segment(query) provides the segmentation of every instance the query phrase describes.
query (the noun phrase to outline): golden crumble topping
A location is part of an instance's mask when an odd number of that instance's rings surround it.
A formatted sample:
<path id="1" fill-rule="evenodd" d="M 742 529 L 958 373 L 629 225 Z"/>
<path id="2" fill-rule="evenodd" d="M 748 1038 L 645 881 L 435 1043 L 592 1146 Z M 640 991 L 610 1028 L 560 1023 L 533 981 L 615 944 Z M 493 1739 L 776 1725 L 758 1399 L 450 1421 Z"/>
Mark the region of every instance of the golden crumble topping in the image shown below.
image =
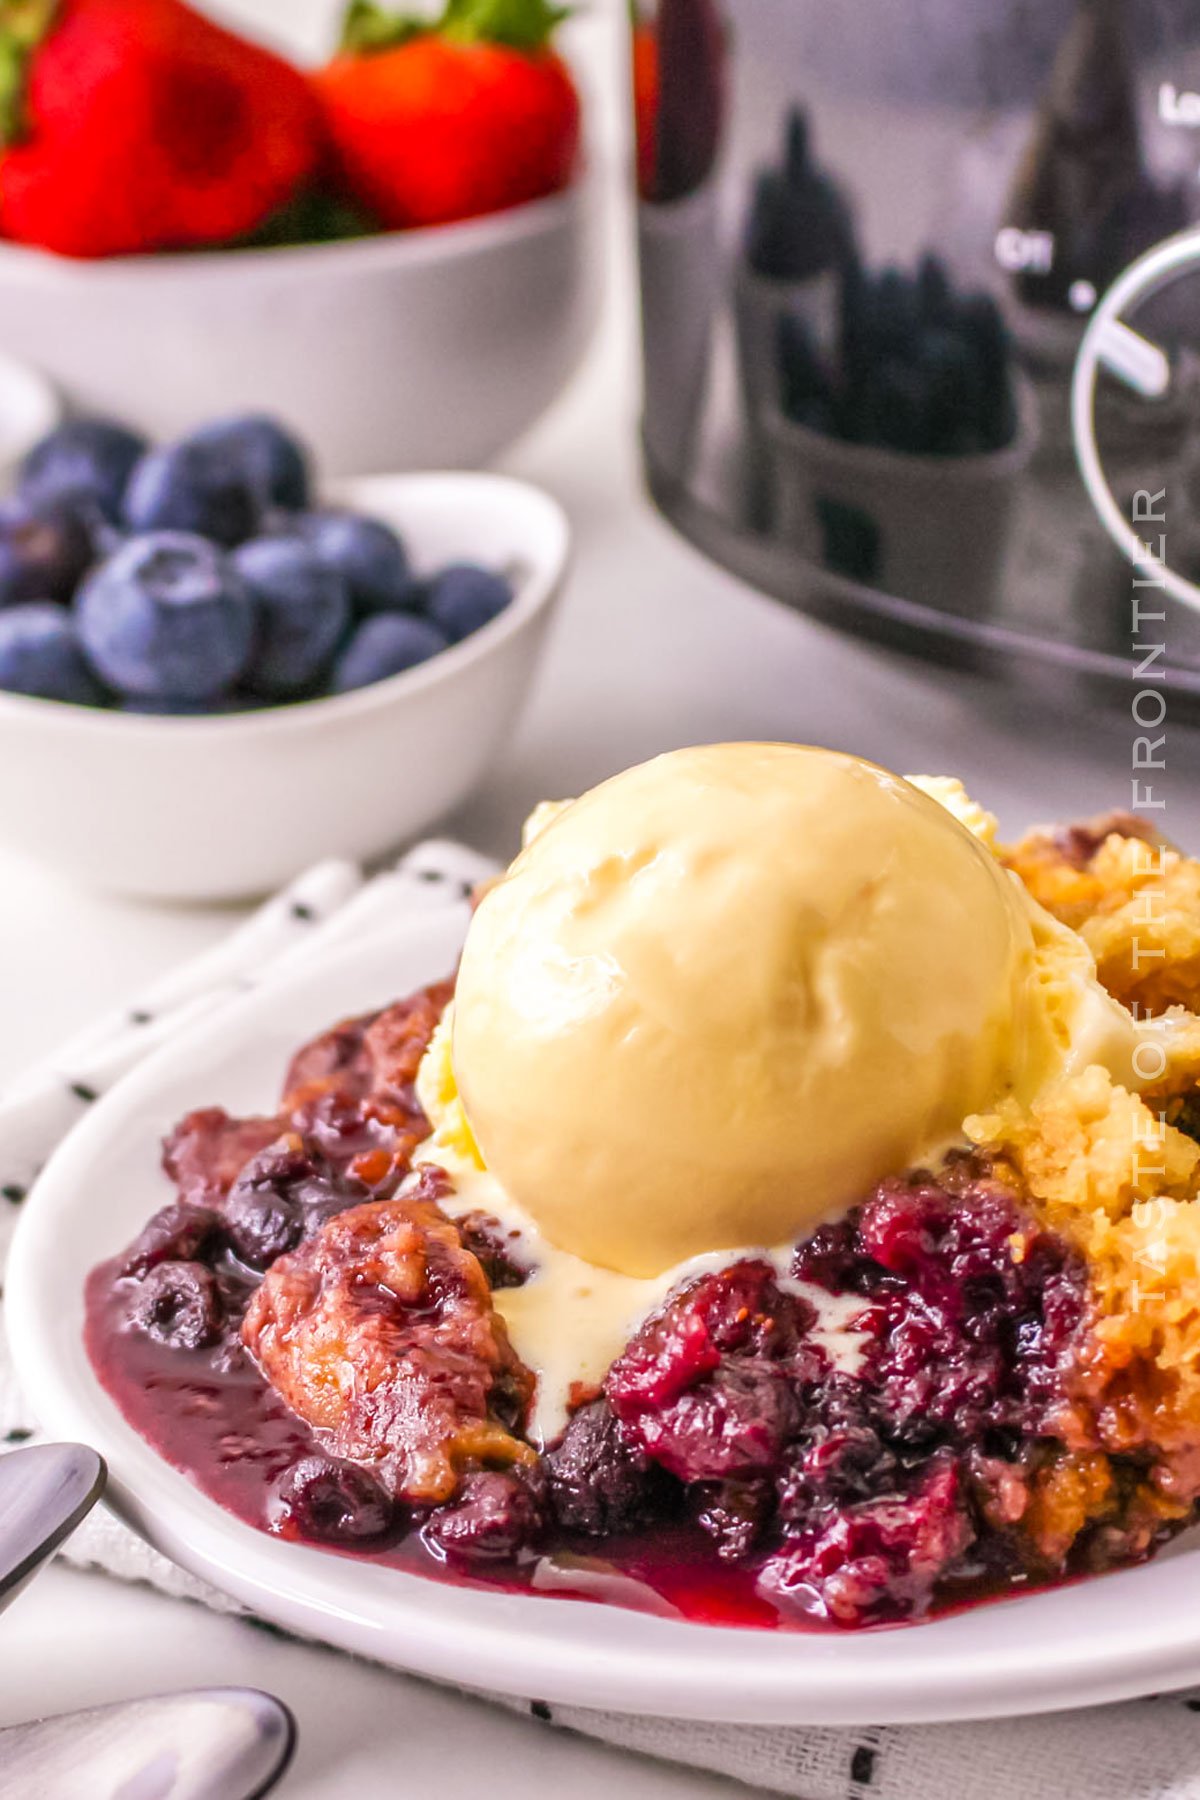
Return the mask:
<path id="1" fill-rule="evenodd" d="M 1118 815 L 1059 832 L 1036 831 L 1000 853 L 1005 863 L 1048 911 L 1079 932 L 1095 957 L 1100 980 L 1113 995 L 1142 1016 L 1179 1004 L 1200 1011 L 1200 861 L 1182 854 L 1136 820 Z"/>
<path id="2" fill-rule="evenodd" d="M 1048 1224 L 1074 1243 L 1087 1260 L 1095 1310 L 1089 1345 L 1081 1360 L 1078 1388 L 1105 1451 L 1142 1453 L 1154 1458 L 1146 1500 L 1164 1518 L 1180 1512 L 1200 1494 L 1200 1456 L 1193 1447 L 1200 1431 L 1200 1162 L 1200 1035 L 1200 907 L 1200 864 L 1126 818 L 1113 817 L 1059 832 L 1035 832 L 999 853 L 1039 902 L 1082 937 L 1095 956 L 1101 983 L 1138 1017 L 1160 1016 L 1162 1067 L 1139 1096 L 1120 1086 L 1101 1067 L 1090 1068 L 1023 1108 L 1013 1101 L 967 1122 L 967 1135 L 1032 1202 Z M 1065 1507 L 1068 1514 L 1088 1484 L 1073 1463 L 1077 1492 Z"/>

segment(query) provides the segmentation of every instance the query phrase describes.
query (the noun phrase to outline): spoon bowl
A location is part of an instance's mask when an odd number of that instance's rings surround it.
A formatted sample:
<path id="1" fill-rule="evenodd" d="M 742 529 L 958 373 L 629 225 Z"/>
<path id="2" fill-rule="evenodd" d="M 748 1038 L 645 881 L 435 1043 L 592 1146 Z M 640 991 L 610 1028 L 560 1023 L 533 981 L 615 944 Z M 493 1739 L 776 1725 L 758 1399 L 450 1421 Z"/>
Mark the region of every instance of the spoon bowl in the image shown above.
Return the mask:
<path id="1" fill-rule="evenodd" d="M 257 1800 L 273 1788 L 291 1760 L 296 1730 L 290 1710 L 273 1697 L 253 1689 L 215 1688 L 140 1699 L 52 1717 L 0 1730 L 0 1759 L 8 1792 L 52 1796 L 78 1793 L 79 1770 L 88 1770 L 87 1793 L 102 1800 Z"/>

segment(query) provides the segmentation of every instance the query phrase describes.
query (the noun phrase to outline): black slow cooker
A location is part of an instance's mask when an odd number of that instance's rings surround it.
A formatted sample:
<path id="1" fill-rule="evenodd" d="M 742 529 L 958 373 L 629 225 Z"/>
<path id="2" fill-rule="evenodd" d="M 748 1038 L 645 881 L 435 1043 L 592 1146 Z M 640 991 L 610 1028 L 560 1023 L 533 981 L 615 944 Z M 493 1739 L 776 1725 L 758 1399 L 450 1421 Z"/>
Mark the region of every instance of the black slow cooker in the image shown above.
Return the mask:
<path id="1" fill-rule="evenodd" d="M 632 39 L 645 385 L 643 440 L 648 486 L 665 514 L 706 552 L 765 590 L 847 628 L 944 660 L 1009 671 L 1071 670 L 1125 699 L 1137 629 L 1130 600 L 1153 557 L 1170 569 L 1168 685 L 1200 702 L 1200 522 L 1200 9 L 1190 0 L 637 0 Z"/>

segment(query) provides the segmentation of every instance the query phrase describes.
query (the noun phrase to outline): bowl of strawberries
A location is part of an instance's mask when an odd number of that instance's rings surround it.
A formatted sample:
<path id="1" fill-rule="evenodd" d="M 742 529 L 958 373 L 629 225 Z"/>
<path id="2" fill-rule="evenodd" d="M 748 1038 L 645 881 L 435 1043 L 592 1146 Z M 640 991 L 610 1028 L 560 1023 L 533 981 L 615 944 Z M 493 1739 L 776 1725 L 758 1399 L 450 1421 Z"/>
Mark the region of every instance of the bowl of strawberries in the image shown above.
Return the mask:
<path id="1" fill-rule="evenodd" d="M 0 342 L 49 376 L 75 408 L 120 415 L 153 438 L 180 435 L 215 413 L 252 410 L 284 415 L 320 447 L 333 474 L 480 464 L 537 419 L 579 362 L 596 315 L 600 285 L 594 197 L 583 155 L 580 94 L 556 38 L 562 12 L 544 0 L 446 0 L 441 14 L 416 19 L 353 0 L 332 56 L 306 69 L 178 0 L 25 0 L 15 23 L 0 19 L 0 52 L 11 75 L 0 98 Z"/>

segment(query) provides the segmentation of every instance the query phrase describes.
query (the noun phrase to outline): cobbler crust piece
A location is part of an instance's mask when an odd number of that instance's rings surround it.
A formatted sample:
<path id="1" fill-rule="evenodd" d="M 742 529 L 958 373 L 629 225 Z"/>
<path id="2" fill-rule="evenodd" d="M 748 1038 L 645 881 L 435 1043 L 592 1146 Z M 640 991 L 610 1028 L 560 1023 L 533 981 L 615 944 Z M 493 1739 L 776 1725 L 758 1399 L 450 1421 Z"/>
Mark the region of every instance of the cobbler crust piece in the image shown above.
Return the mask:
<path id="1" fill-rule="evenodd" d="M 257 1117 L 234 1120 L 222 1108 L 210 1107 L 192 1111 L 177 1124 L 164 1141 L 162 1152 L 163 1169 L 175 1184 L 181 1201 L 203 1205 L 219 1205 L 249 1158 L 277 1137 L 280 1125 L 275 1118 Z"/>
<path id="2" fill-rule="evenodd" d="M 534 1462 L 536 1453 L 513 1433 L 523 1429 L 535 1379 L 514 1355 L 478 1260 L 463 1248 L 459 1233 L 432 1199 L 415 1196 L 354 1207 L 332 1218 L 299 1248 L 274 1262 L 250 1303 L 241 1334 L 264 1374 L 294 1412 L 314 1428 L 322 1445 L 339 1458 L 367 1466 L 394 1497 L 416 1506 L 435 1506 L 452 1498 L 466 1469 Z"/>
<path id="3" fill-rule="evenodd" d="M 413 1153 L 430 1129 L 414 1092 L 415 1073 L 452 992 L 453 983 L 439 983 L 379 1012 L 343 1021 L 301 1048 L 291 1062 L 284 1083 L 282 1110 L 301 1133 L 314 1140 L 329 1159 L 380 1190 L 406 1171 Z"/>

